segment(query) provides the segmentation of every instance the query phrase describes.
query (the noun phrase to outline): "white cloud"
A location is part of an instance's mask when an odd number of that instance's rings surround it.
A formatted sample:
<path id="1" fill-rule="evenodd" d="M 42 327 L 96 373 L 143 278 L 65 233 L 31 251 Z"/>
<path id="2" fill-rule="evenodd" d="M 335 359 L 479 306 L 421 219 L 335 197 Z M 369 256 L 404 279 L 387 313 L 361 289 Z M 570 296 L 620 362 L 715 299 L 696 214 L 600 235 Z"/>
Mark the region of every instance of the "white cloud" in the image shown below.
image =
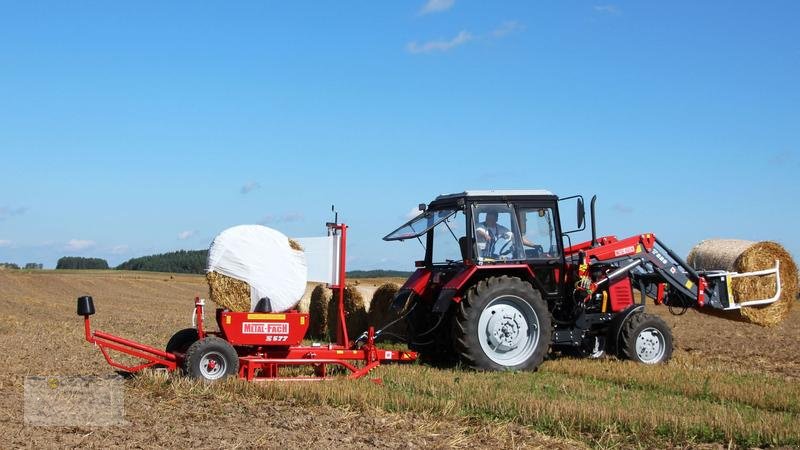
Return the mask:
<path id="1" fill-rule="evenodd" d="M 448 10 L 454 6 L 456 0 L 428 0 L 419 11 L 419 15 L 424 15 L 434 13 L 439 13 Z"/>
<path id="2" fill-rule="evenodd" d="M 254 181 L 249 181 L 242 186 L 240 190 L 241 194 L 247 194 L 255 190 L 260 188 L 261 186 L 258 182 Z"/>
<path id="3" fill-rule="evenodd" d="M 29 209 L 26 207 L 16 207 L 0 206 L 0 222 L 14 216 L 20 215 L 25 213 Z"/>
<path id="4" fill-rule="evenodd" d="M 611 4 L 607 4 L 605 5 L 595 5 L 593 8 L 595 12 L 603 14 L 609 14 L 616 15 L 621 13 L 620 9 L 617 5 Z"/>
<path id="5" fill-rule="evenodd" d="M 412 219 L 422 213 L 423 212 L 419 210 L 418 206 L 414 206 L 403 218 L 403 220 L 407 221 Z"/>
<path id="6" fill-rule="evenodd" d="M 112 254 L 117 255 L 123 254 L 128 252 L 130 246 L 122 244 L 124 245 L 117 245 L 112 247 L 110 251 Z"/>
<path id="7" fill-rule="evenodd" d="M 97 244 L 94 241 L 90 240 L 74 239 L 69 240 L 64 248 L 69 251 L 80 251 L 88 249 L 93 247 Z"/>
<path id="8" fill-rule="evenodd" d="M 467 43 L 474 39 L 470 33 L 466 31 L 461 31 L 456 36 L 449 40 L 434 40 L 421 43 L 414 41 L 407 44 L 406 48 L 409 53 L 418 54 L 440 52 L 448 51 L 454 48 Z"/>
<path id="9" fill-rule="evenodd" d="M 177 238 L 180 240 L 185 240 L 195 235 L 196 231 L 194 230 L 186 230 L 178 233 Z"/>
<path id="10" fill-rule="evenodd" d="M 517 21 L 505 21 L 498 27 L 491 32 L 491 35 L 496 38 L 501 38 L 506 36 L 523 30 L 525 28 Z"/>
<path id="11" fill-rule="evenodd" d="M 0 240 L 0 247 L 9 247 L 12 245 L 12 241 L 8 240 Z"/>
<path id="12" fill-rule="evenodd" d="M 298 222 L 304 220 L 304 215 L 299 212 L 290 212 L 279 215 L 267 215 L 262 218 L 258 223 L 264 225 L 284 223 Z"/>

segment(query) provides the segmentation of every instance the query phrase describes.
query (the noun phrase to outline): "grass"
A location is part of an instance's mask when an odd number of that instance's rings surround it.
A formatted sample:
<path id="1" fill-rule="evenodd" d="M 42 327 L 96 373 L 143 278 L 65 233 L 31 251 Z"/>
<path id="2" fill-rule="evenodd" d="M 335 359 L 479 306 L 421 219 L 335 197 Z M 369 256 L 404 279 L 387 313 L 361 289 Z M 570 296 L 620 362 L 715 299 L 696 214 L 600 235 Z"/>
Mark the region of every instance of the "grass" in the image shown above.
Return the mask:
<path id="1" fill-rule="evenodd" d="M 156 395 L 186 399 L 211 397 L 221 401 L 250 402 L 289 400 L 308 405 L 322 404 L 397 412 L 412 412 L 434 417 L 516 423 L 557 437 L 580 438 L 594 445 L 640 445 L 658 447 L 672 443 L 733 443 L 740 446 L 800 445 L 798 395 L 800 383 L 760 374 L 731 373 L 705 368 L 695 368 L 679 361 L 665 366 L 649 367 L 615 360 L 597 361 L 564 359 L 547 362 L 538 373 L 483 373 L 433 368 L 419 365 L 383 366 L 376 375 L 382 376 L 382 385 L 361 381 L 338 380 L 324 383 L 249 383 L 232 379 L 217 385 L 206 385 L 180 377 L 149 374 L 136 378 L 132 385 Z"/>

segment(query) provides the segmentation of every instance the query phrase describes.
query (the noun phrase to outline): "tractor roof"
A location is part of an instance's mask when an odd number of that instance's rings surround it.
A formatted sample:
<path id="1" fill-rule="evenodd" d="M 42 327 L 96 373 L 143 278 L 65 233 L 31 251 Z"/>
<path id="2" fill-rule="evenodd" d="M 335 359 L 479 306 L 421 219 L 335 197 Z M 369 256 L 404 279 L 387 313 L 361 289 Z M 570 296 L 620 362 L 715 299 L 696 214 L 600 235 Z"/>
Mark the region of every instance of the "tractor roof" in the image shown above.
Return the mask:
<path id="1" fill-rule="evenodd" d="M 495 199 L 499 200 L 527 198 L 535 197 L 540 199 L 543 197 L 556 198 L 555 194 L 546 190 L 531 190 L 510 189 L 506 190 L 468 190 L 458 193 L 440 195 L 433 201 L 437 202 L 443 200 L 460 199 L 458 198 L 490 200 Z"/>

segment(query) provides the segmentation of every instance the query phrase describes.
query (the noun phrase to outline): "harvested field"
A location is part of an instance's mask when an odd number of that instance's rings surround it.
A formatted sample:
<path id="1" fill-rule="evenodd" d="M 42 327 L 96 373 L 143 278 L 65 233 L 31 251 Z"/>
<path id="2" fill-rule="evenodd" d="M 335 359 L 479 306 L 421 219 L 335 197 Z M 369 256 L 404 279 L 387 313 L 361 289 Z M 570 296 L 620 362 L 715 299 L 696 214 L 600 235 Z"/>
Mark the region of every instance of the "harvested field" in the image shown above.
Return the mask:
<path id="1" fill-rule="evenodd" d="M 794 308 L 785 322 L 771 329 L 711 317 L 691 311 L 677 318 L 658 306 L 650 309 L 666 318 L 676 334 L 675 359 L 667 365 L 651 367 L 608 359 L 596 361 L 567 359 L 547 360 L 538 373 L 482 373 L 417 366 L 381 366 L 373 375 L 383 378 L 383 386 L 364 380 L 312 384 L 249 384 L 238 380 L 207 386 L 179 377 L 152 373 L 125 381 L 126 427 L 36 427 L 23 424 L 22 387 L 26 375 L 105 375 L 114 373 L 94 348 L 84 341 L 80 318 L 75 315 L 75 296 L 93 294 L 97 308 L 95 327 L 161 347 L 173 332 L 188 325 L 194 295 L 208 296 L 206 280 L 201 276 L 154 274 L 135 272 L 4 272 L 0 273 L 0 340 L 5 343 L 0 376 L 0 428 L 7 447 L 87 446 L 100 447 L 204 447 L 278 447 L 315 446 L 338 447 L 527 447 L 572 448 L 584 446 L 666 448 L 674 445 L 713 448 L 728 446 L 800 445 L 800 308 Z M 359 288 L 383 284 L 384 280 L 360 280 Z"/>

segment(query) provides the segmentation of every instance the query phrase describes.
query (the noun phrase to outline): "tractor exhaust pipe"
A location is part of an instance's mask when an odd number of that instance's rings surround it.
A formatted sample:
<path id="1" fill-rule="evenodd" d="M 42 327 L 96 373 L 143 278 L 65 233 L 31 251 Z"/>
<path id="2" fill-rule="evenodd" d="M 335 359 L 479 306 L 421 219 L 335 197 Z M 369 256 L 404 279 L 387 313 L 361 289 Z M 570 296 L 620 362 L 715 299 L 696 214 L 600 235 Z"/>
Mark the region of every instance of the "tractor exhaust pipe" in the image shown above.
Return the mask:
<path id="1" fill-rule="evenodd" d="M 597 238 L 596 221 L 595 204 L 598 196 L 594 195 L 591 200 L 590 204 L 591 226 L 591 233 L 592 237 L 591 246 L 594 247 L 597 245 Z"/>

